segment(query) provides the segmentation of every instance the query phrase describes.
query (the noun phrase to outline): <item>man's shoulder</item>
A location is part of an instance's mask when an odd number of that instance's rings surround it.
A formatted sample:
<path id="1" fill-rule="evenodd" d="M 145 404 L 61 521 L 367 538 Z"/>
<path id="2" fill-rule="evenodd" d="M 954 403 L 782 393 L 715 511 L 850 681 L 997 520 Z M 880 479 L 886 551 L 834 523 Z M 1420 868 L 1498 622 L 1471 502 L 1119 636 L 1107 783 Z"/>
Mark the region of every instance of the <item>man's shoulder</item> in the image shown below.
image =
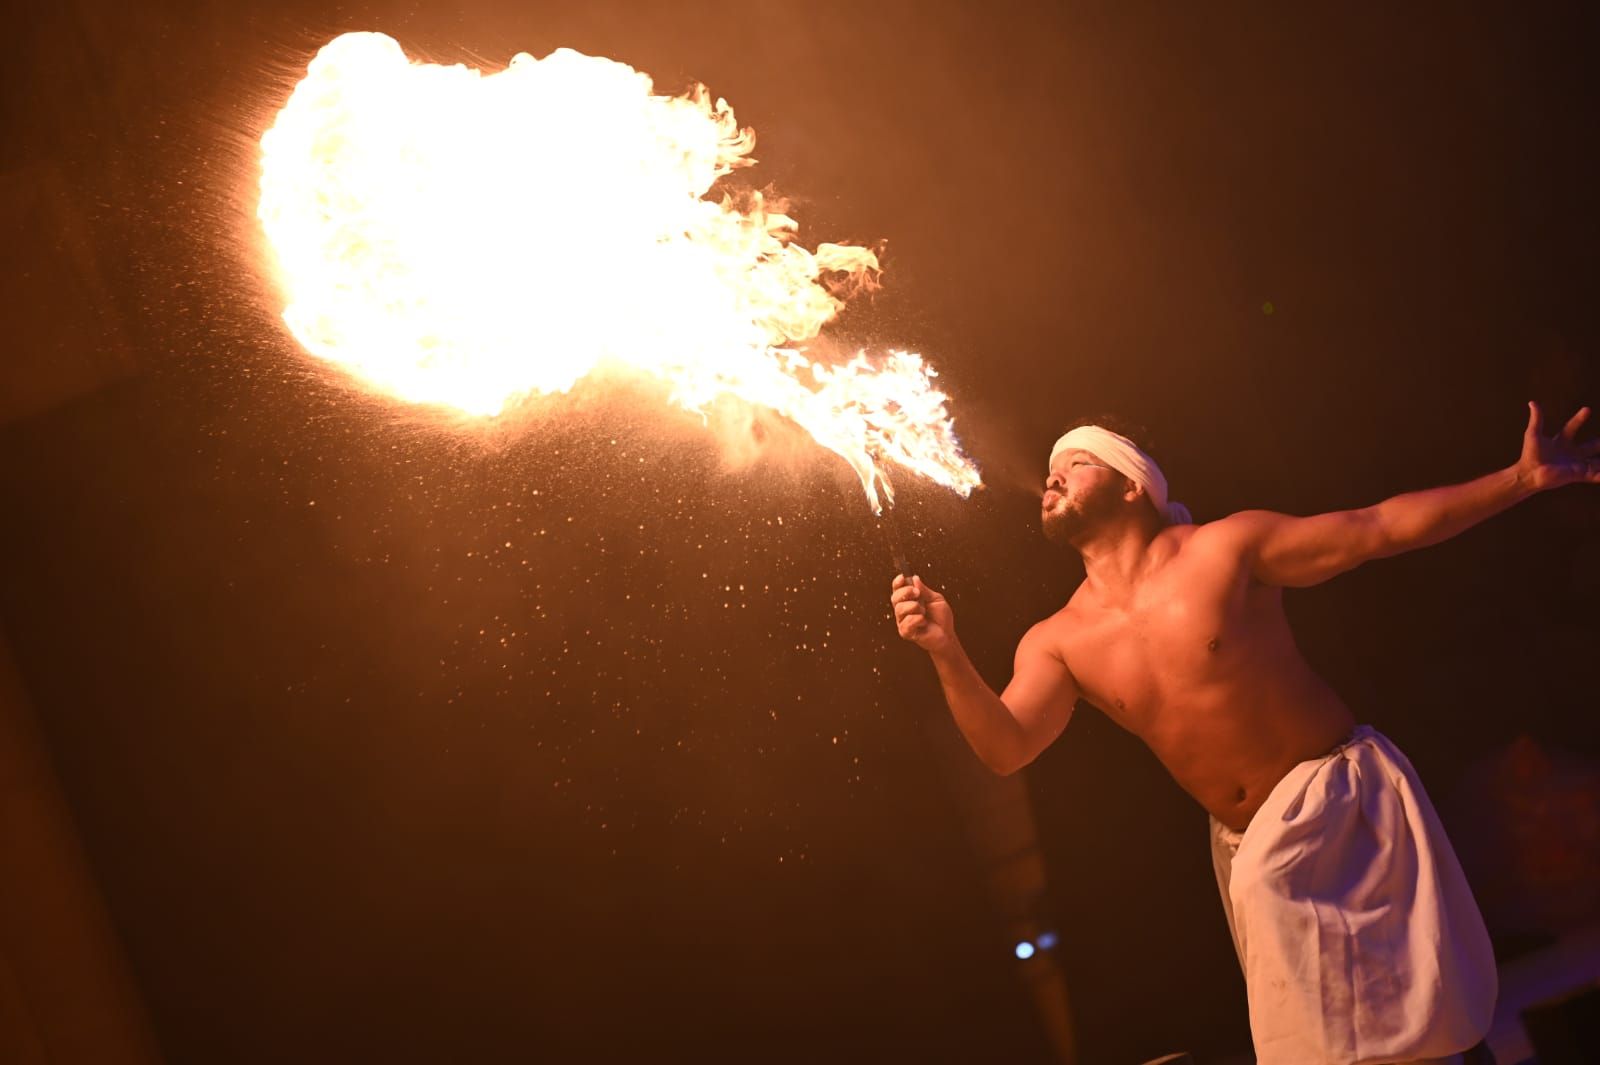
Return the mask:
<path id="1" fill-rule="evenodd" d="M 1052 634 L 1060 631 L 1068 624 L 1076 611 L 1073 605 L 1073 600 L 1069 598 L 1068 602 L 1051 614 L 1034 623 L 1023 636 L 1024 641 L 1047 639 L 1051 638 Z"/>
<path id="2" fill-rule="evenodd" d="M 1195 532 L 1203 534 L 1207 540 L 1229 539 L 1246 540 L 1265 528 L 1289 520 L 1290 516 L 1278 512 L 1261 509 L 1249 509 L 1237 511 L 1202 525 L 1190 526 Z"/>
<path id="3" fill-rule="evenodd" d="M 1079 626 L 1095 612 L 1093 606 L 1085 601 L 1084 586 L 1080 584 L 1065 604 L 1051 614 L 1033 624 L 1023 637 L 1023 641 L 1041 641 L 1054 645 L 1059 644 L 1063 636 Z"/>
<path id="4" fill-rule="evenodd" d="M 1231 580 L 1247 567 L 1252 541 L 1246 512 L 1241 512 L 1200 525 L 1172 526 L 1162 530 L 1155 545 L 1162 555 L 1150 572 L 1150 581 L 1170 591 L 1190 587 L 1208 587 L 1218 579 Z"/>
<path id="5" fill-rule="evenodd" d="M 1057 611 L 1035 623 L 1024 633 L 1017 645 L 1016 655 L 1019 662 L 1027 658 L 1049 657 L 1065 665 L 1068 637 L 1074 631 L 1073 613 L 1070 602 Z"/>
<path id="6" fill-rule="evenodd" d="M 1245 549 L 1262 522 L 1274 516 L 1267 511 L 1239 511 L 1206 523 L 1166 527 L 1160 535 L 1168 538 L 1174 551 L 1194 551 L 1202 553 L 1221 552 L 1237 553 Z"/>

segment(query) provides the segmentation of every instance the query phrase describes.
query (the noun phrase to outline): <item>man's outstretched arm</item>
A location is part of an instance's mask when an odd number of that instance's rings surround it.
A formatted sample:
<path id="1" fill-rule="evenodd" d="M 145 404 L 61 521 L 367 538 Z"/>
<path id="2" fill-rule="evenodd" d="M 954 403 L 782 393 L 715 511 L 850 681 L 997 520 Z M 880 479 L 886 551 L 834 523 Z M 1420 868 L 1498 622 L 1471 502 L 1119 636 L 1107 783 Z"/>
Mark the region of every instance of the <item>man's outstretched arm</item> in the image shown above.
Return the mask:
<path id="1" fill-rule="evenodd" d="M 955 636 L 953 612 L 943 596 L 917 578 L 896 577 L 891 598 L 900 635 L 929 652 L 953 718 L 969 745 L 984 764 L 999 775 L 1007 775 L 1027 765 L 1064 730 L 1078 696 L 1077 687 L 1063 661 L 1051 651 L 1041 624 L 1024 636 L 1016 652 L 1013 678 L 1002 695 L 997 695 L 980 675 Z"/>
<path id="2" fill-rule="evenodd" d="M 1514 465 L 1466 483 L 1399 495 L 1370 507 L 1300 518 L 1263 511 L 1240 512 L 1215 524 L 1219 530 L 1243 538 L 1256 578 L 1267 584 L 1294 587 L 1314 585 L 1369 561 L 1441 542 L 1541 491 L 1573 483 L 1600 484 L 1600 441 L 1576 442 L 1576 434 L 1590 412 L 1581 408 L 1556 435 L 1544 436 L 1537 405 L 1531 403 L 1529 421 L 1523 440 L 1522 455 Z"/>

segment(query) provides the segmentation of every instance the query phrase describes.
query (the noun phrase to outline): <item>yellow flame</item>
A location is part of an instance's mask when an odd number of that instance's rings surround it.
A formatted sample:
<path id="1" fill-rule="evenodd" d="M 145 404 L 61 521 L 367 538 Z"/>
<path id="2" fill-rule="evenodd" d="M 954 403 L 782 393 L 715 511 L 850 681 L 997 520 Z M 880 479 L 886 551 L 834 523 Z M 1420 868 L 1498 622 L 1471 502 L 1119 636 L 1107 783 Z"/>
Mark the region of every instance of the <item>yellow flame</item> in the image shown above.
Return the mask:
<path id="1" fill-rule="evenodd" d="M 874 510 L 894 498 L 874 461 L 885 458 L 966 495 L 981 481 L 959 448 L 934 371 L 910 351 L 831 364 L 811 357 L 807 347 L 844 305 L 835 294 L 874 285 L 880 264 L 869 249 L 823 243 L 813 253 L 795 241 L 798 226 L 783 204 L 753 193 L 706 198 L 720 177 L 752 163 L 753 131 L 739 128 L 729 105 L 699 87 L 681 98 L 655 95 L 650 77 L 623 64 L 562 49 L 541 60 L 520 53 L 499 73 L 409 61 L 395 41 L 379 33 L 342 34 L 321 49 L 263 139 L 258 217 L 273 253 L 289 330 L 307 350 L 395 398 L 493 417 L 535 393 L 562 393 L 600 364 L 625 366 L 666 380 L 672 401 L 695 413 L 726 395 L 780 412 L 851 464 Z"/>

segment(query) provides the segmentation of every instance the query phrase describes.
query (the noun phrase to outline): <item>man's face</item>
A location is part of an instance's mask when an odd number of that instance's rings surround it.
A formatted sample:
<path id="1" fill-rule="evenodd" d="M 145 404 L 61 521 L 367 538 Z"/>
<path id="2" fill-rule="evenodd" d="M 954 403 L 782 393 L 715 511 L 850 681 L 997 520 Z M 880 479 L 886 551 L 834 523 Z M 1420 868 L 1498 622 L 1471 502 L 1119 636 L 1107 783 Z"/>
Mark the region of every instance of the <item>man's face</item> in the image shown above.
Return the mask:
<path id="1" fill-rule="evenodd" d="M 1068 449 L 1057 455 L 1052 463 L 1041 505 L 1041 521 L 1044 534 L 1050 542 L 1071 546 L 1085 532 L 1092 529 L 1119 508 L 1127 480 L 1120 474 L 1108 468 L 1092 453 L 1079 449 Z"/>

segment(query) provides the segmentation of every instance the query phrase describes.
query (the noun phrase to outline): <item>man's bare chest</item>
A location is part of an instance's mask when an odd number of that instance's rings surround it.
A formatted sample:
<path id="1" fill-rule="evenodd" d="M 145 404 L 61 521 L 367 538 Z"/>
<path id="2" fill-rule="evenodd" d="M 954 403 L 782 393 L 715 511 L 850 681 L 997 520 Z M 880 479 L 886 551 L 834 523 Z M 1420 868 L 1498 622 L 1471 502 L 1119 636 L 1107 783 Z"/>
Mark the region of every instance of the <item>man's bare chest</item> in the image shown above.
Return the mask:
<path id="1" fill-rule="evenodd" d="M 1269 605 L 1253 598 L 1247 581 L 1228 574 L 1187 573 L 1179 571 L 1143 588 L 1123 606 L 1109 606 L 1075 597 L 1061 630 L 1063 657 L 1087 700 L 1138 733 L 1139 719 L 1167 702 L 1174 692 L 1193 691 L 1221 680 L 1248 652 L 1264 619 L 1260 615 Z"/>

